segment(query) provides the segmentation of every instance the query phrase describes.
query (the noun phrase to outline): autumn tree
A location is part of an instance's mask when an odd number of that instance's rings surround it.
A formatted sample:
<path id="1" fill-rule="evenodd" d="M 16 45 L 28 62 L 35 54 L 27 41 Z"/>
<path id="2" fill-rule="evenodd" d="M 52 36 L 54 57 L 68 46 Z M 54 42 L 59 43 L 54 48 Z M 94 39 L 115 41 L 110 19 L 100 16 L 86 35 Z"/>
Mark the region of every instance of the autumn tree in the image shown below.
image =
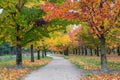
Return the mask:
<path id="1" fill-rule="evenodd" d="M 86 56 L 88 51 L 87 51 L 89 48 L 90 52 L 92 57 L 93 53 L 93 48 L 95 53 L 98 57 L 99 56 L 99 52 L 98 48 L 100 47 L 100 41 L 97 37 L 92 35 L 90 27 L 89 27 L 84 23 L 82 23 L 82 27 L 81 30 L 79 30 L 78 34 L 77 32 L 77 37 L 82 40 L 82 42 L 80 46 L 86 49 L 82 50 L 85 52 L 85 50 L 86 50 L 86 54 Z M 87 50 L 86 48 L 88 48 Z"/>
<path id="2" fill-rule="evenodd" d="M 34 0 L 27 1 L 29 0 L 14 0 L 8 1 L 10 0 L 3 1 L 5 0 L 0 0 L 0 8 L 4 9 L 3 10 L 2 16 L 0 16 L 1 17 L 0 19 L 0 23 L 2 23 L 1 26 L 6 30 L 7 34 L 7 36 L 5 35 L 3 36 L 7 38 L 5 39 L 12 43 L 12 45 L 16 45 L 16 64 L 18 68 L 21 67 L 22 67 L 22 51 L 21 53 L 22 47 L 31 42 L 38 39 L 39 36 L 44 36 L 42 35 L 47 33 L 44 33 L 44 27 L 40 25 L 41 26 L 36 25 L 35 22 L 37 20 L 39 21 L 40 18 L 42 18 L 42 16 L 44 13 L 43 11 L 39 9 L 36 5 L 36 2 L 32 1 Z M 43 23 L 38 23 L 41 24 L 45 24 Z M 39 3 L 39 0 L 38 1 L 37 3 Z"/>
<path id="3" fill-rule="evenodd" d="M 101 47 L 101 71 L 106 72 L 108 71 L 107 64 L 106 66 L 107 61 L 106 56 L 106 37 L 108 33 L 109 33 L 111 29 L 114 29 L 114 27 L 119 27 L 120 25 L 119 26 L 120 14 L 120 1 L 118 0 L 81 0 L 75 1 L 73 0 L 71 3 L 71 0 L 66 0 L 63 4 L 59 5 L 47 2 L 44 2 L 46 3 L 40 5 L 40 9 L 41 7 L 45 12 L 50 13 L 45 16 L 46 21 L 47 20 L 51 20 L 55 18 L 67 19 L 75 21 L 84 22 L 91 28 L 91 32 L 96 36 L 99 38 Z"/>
<path id="4" fill-rule="evenodd" d="M 65 34 L 61 32 L 54 32 L 55 34 L 56 35 L 52 34 L 52 37 L 45 39 L 45 44 L 47 45 L 48 49 L 53 51 L 60 52 L 64 52 L 68 47 L 70 42 L 70 38 L 69 35 Z"/>
<path id="5" fill-rule="evenodd" d="M 73 50 L 73 54 L 77 54 L 78 52 L 78 48 L 82 45 L 81 42 L 82 42 L 80 38 L 77 36 L 80 31 L 82 28 L 82 26 L 80 25 L 71 25 L 71 27 L 72 27 L 70 31 L 67 32 L 68 36 L 69 35 L 71 41 L 72 42 L 68 44 L 70 45 L 69 48 Z"/>

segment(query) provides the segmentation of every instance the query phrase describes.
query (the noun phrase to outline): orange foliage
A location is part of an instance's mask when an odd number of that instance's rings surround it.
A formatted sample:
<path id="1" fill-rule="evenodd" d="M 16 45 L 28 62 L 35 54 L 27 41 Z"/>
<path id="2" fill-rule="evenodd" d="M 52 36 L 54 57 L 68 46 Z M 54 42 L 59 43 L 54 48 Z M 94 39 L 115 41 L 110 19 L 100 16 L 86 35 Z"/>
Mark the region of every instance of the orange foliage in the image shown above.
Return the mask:
<path id="1" fill-rule="evenodd" d="M 0 69 L 0 79 L 3 80 L 14 80 L 18 79 L 22 77 L 30 71 L 31 70 L 27 68 L 23 69 L 15 69 L 3 68 L 5 69 Z"/>
<path id="2" fill-rule="evenodd" d="M 58 7 L 53 8 L 51 12 L 45 16 L 46 21 L 47 20 L 50 20 L 55 18 L 70 19 L 75 21 L 86 22 L 91 28 L 92 32 L 100 38 L 100 37 L 105 36 L 107 31 L 112 28 L 115 27 L 115 24 L 118 24 L 118 17 L 120 16 L 118 16 L 120 12 L 120 2 L 119 0 L 115 0 L 115 3 L 110 0 L 103 1 L 101 0 L 83 0 L 71 2 L 70 0 L 66 0 L 66 2 L 61 5 L 57 6 Z M 41 7 L 41 9 L 46 10 L 47 4 L 45 4 L 45 5 Z M 53 5 L 55 5 L 54 3 Z"/>
<path id="3" fill-rule="evenodd" d="M 119 73 L 109 74 L 105 73 L 107 74 L 103 73 L 105 74 L 99 74 L 88 76 L 90 77 L 79 79 L 82 80 L 120 80 L 120 71 Z"/>
<path id="4" fill-rule="evenodd" d="M 48 63 L 50 60 L 37 60 L 33 63 L 34 62 L 30 62 L 30 60 L 24 60 L 23 63 L 23 65 L 26 67 L 21 69 L 13 68 L 5 68 L 9 66 L 14 66 L 15 65 L 15 61 L 6 62 L 2 64 L 1 62 L 0 66 L 4 67 L 0 69 L 0 80 L 16 80 L 21 78 L 27 74 L 35 68 Z"/>

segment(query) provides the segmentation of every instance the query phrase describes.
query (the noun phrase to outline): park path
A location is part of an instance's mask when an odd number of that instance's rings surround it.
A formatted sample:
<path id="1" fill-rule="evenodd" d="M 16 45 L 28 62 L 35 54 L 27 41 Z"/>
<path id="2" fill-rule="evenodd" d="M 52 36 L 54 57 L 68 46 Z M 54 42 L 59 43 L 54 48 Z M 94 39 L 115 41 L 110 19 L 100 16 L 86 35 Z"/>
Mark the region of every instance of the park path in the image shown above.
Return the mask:
<path id="1" fill-rule="evenodd" d="M 79 69 L 75 66 L 72 64 L 67 60 L 62 57 L 51 56 L 53 59 L 49 64 L 44 67 L 41 68 L 35 71 L 34 71 L 26 76 L 23 80 L 80 80 L 81 77 L 83 77 L 83 71 Z"/>

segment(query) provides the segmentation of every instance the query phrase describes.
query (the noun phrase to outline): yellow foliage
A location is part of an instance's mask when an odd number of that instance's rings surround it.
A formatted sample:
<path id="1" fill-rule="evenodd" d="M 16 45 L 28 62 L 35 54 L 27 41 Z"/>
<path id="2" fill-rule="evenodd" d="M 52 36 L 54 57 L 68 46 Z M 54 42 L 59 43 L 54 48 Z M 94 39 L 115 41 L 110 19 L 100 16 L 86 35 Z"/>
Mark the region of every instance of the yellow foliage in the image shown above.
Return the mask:
<path id="1" fill-rule="evenodd" d="M 69 44 L 71 41 L 69 35 L 65 34 L 66 35 L 62 35 L 61 33 L 58 34 L 60 35 L 54 38 L 55 37 L 53 37 L 45 39 L 45 43 L 49 48 L 51 50 L 60 51 L 66 49 L 67 46 L 69 46 Z"/>

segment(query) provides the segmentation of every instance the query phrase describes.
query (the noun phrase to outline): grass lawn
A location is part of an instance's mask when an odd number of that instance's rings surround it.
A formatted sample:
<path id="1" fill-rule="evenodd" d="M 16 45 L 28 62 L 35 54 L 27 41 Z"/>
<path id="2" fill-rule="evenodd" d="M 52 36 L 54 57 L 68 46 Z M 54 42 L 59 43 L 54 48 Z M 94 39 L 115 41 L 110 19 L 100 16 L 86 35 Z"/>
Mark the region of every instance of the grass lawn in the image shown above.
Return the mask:
<path id="1" fill-rule="evenodd" d="M 20 80 L 20 78 L 21 78 L 32 71 L 39 68 L 40 67 L 45 65 L 51 61 L 51 58 L 47 57 L 43 59 L 39 60 L 36 59 L 36 56 L 35 58 L 35 62 L 30 62 L 30 56 L 23 56 L 23 67 L 25 68 L 19 69 L 15 68 L 15 57 L 13 56 L 9 56 L 8 55 L 0 57 L 1 61 L 0 62 L 0 80 Z"/>
<path id="2" fill-rule="evenodd" d="M 65 56 L 65 58 L 66 58 L 76 65 L 80 68 L 87 70 L 99 70 L 100 68 L 100 63 L 101 65 L 100 61 L 100 57 L 94 56 L 77 56 L 73 55 L 71 56 Z M 113 56 L 109 57 L 111 56 L 107 57 L 108 60 L 107 65 L 109 69 L 116 70 L 120 70 L 120 58 L 118 57 L 111 57 Z"/>
<path id="3" fill-rule="evenodd" d="M 94 56 L 81 56 L 71 55 L 69 56 L 65 56 L 65 58 L 69 60 L 74 64 L 81 69 L 88 70 L 100 70 L 100 57 Z M 87 77 L 80 79 L 83 80 L 120 80 L 120 72 L 116 73 L 111 73 L 113 74 L 108 73 L 94 74 L 89 74 L 85 76 Z M 120 70 L 120 57 L 116 56 L 108 56 L 107 59 L 108 60 L 107 65 L 110 70 Z"/>

